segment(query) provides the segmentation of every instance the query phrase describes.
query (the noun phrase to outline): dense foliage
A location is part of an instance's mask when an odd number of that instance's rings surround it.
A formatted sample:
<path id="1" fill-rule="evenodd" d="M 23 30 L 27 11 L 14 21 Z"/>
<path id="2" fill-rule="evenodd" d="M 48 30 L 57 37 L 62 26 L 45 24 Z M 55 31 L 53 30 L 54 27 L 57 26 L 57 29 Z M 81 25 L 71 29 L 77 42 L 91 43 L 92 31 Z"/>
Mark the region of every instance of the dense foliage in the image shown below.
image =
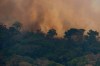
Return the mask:
<path id="1" fill-rule="evenodd" d="M 17 22 L 7 29 L 6 25 L 0 24 L 0 66 L 100 66 L 100 42 L 99 33 L 97 31 L 89 30 L 86 35 L 85 33 L 84 35 L 85 31 L 84 29 L 80 29 L 72 28 L 71 29 L 66 31 L 63 38 L 56 38 L 57 34 L 55 29 L 50 29 L 47 33 L 47 34 L 44 33 L 40 30 L 35 31 L 37 32 L 27 31 L 21 31 L 21 26 L 23 25 Z"/>

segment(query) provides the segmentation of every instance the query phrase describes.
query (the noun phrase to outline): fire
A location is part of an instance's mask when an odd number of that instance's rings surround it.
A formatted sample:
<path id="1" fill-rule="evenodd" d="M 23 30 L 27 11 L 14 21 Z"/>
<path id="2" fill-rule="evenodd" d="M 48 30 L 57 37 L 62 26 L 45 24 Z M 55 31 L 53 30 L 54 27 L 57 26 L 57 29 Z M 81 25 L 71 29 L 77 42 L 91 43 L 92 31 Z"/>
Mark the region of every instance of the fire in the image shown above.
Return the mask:
<path id="1" fill-rule="evenodd" d="M 84 1 L 78 0 L 8 0 L 10 1 L 6 0 L 1 0 L 0 3 L 0 18 L 1 16 L 0 20 L 1 22 L 5 22 L 8 25 L 12 24 L 16 20 L 21 22 L 26 30 L 34 30 L 32 31 L 39 29 L 40 29 L 44 32 L 46 33 L 48 30 L 53 28 L 57 30 L 58 35 L 61 36 L 63 35 L 64 31 L 70 28 L 83 28 L 87 30 L 90 29 L 94 29 L 100 31 L 99 27 L 100 23 L 99 20 L 100 22 L 100 15 L 99 0 L 82 0 Z"/>

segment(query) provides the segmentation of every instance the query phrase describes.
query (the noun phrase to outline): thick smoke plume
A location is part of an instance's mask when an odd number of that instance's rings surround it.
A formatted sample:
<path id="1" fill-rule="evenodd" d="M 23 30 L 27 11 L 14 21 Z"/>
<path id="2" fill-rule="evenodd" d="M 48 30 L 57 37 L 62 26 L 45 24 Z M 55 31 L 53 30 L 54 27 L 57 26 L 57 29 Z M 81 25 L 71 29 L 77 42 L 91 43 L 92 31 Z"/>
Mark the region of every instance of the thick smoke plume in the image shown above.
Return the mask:
<path id="1" fill-rule="evenodd" d="M 100 31 L 99 27 L 100 23 L 99 20 L 100 22 L 100 10 L 99 6 L 100 2 L 99 0 L 0 0 L 0 21 L 8 25 L 10 25 L 16 21 L 20 21 L 23 25 L 25 29 L 30 30 L 34 30 L 32 31 L 39 29 L 40 29 L 45 32 L 46 32 L 50 29 L 52 28 L 56 29 L 60 37 L 62 35 L 64 31 L 72 27 L 73 28 L 78 28 L 93 29 L 98 30 Z"/>

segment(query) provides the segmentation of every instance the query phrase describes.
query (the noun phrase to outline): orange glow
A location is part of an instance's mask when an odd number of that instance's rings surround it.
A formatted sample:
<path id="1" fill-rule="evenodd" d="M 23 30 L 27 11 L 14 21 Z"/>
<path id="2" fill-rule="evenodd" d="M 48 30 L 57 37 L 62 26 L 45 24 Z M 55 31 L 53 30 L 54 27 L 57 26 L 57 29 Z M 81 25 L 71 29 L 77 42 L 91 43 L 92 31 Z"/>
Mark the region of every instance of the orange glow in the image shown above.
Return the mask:
<path id="1" fill-rule="evenodd" d="M 25 29 L 30 30 L 34 30 L 32 31 L 39 29 L 40 29 L 44 32 L 46 32 L 50 29 L 52 28 L 56 29 L 60 37 L 61 36 L 62 36 L 64 31 L 70 28 L 84 28 L 88 30 L 89 29 L 94 29 L 100 31 L 99 27 L 100 23 L 99 20 L 100 22 L 100 10 L 99 5 L 100 7 L 99 3 L 100 4 L 99 0 L 8 0 L 10 1 L 6 0 L 1 0 L 0 3 L 0 18 L 1 16 L 0 21 L 3 22 L 4 22 L 9 25 L 13 23 L 13 22 L 17 20 L 18 21 L 22 22 L 24 26 Z"/>

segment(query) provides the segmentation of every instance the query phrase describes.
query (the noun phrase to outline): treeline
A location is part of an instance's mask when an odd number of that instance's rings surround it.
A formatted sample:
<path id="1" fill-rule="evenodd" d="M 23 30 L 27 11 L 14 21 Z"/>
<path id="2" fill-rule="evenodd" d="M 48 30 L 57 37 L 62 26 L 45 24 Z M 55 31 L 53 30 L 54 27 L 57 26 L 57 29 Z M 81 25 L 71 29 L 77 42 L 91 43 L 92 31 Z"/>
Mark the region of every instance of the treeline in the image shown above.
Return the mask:
<path id="1" fill-rule="evenodd" d="M 44 33 L 40 30 L 34 31 L 36 32 L 31 31 L 27 31 L 25 32 L 21 31 L 22 25 L 21 23 L 17 22 L 15 22 L 11 27 L 7 28 L 6 25 L 2 24 L 0 24 L 0 61 L 1 66 L 25 66 L 23 65 L 32 66 L 84 66 L 89 65 L 96 66 L 100 66 L 100 43 L 99 32 L 93 30 L 89 30 L 85 35 L 85 29 L 80 29 L 72 28 L 66 31 L 65 30 L 64 37 L 62 38 L 57 38 L 57 33 L 55 29 L 50 29 L 47 33 L 47 34 Z"/>

